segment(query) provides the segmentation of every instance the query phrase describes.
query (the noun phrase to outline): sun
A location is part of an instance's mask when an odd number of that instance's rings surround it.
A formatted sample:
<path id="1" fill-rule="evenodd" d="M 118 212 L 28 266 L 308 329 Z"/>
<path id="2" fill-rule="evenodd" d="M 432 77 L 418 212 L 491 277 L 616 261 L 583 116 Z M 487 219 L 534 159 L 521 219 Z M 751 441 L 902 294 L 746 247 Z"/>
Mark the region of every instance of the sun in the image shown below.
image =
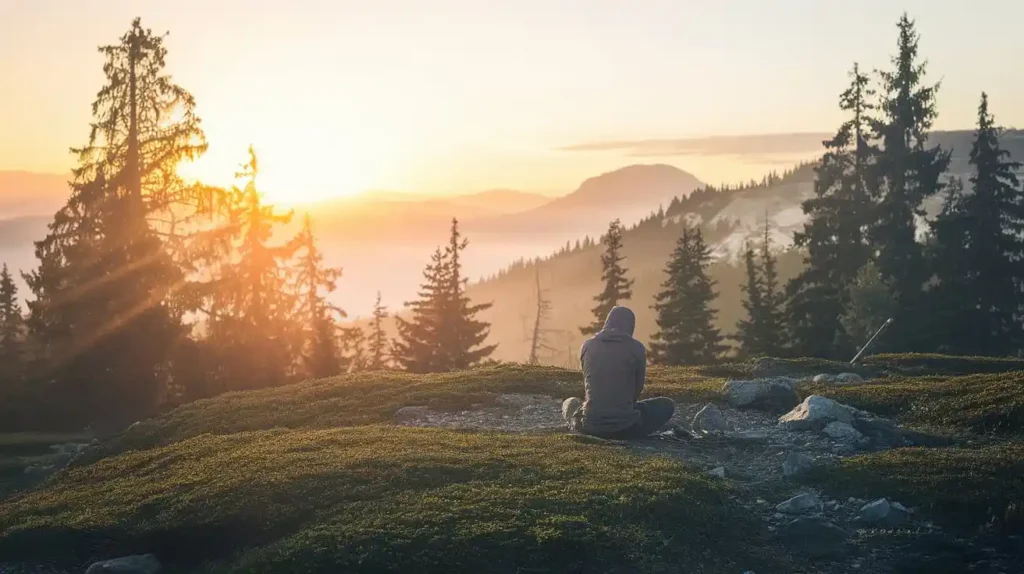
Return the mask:
<path id="1" fill-rule="evenodd" d="M 358 162 L 342 153 L 334 154 L 327 158 L 323 150 L 290 150 L 277 146 L 268 146 L 265 152 L 258 145 L 254 145 L 259 162 L 257 185 L 267 202 L 277 205 L 294 206 L 350 197 L 360 194 L 372 186 L 371 179 L 358 169 Z M 177 170 L 186 180 L 197 181 L 219 186 L 244 185 L 233 177 L 239 168 L 239 161 L 224 154 L 208 153 L 194 162 L 182 163 Z"/>

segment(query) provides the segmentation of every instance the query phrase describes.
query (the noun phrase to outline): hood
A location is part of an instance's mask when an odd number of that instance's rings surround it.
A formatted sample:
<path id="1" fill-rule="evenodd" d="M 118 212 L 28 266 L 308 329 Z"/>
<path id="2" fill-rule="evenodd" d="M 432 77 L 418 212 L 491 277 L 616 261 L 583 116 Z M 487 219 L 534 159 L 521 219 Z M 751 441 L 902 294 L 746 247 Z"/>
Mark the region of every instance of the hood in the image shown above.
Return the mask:
<path id="1" fill-rule="evenodd" d="M 623 306 L 615 306 L 609 313 L 607 317 L 603 328 L 595 337 L 604 340 L 609 340 L 631 338 L 634 332 L 635 326 L 635 313 L 630 309 Z"/>

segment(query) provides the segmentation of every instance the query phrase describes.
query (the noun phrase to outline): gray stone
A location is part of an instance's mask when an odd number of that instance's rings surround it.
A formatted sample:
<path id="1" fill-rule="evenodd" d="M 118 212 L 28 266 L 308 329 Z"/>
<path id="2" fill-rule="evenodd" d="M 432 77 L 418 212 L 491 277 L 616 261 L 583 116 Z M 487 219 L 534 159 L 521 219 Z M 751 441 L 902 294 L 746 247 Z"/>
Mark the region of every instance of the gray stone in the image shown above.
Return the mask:
<path id="1" fill-rule="evenodd" d="M 830 423 L 836 421 L 850 423 L 855 419 L 857 411 L 853 408 L 828 398 L 817 395 L 811 395 L 789 412 L 779 418 L 779 425 L 788 430 L 820 430 Z"/>
<path id="2" fill-rule="evenodd" d="M 853 444 L 845 443 L 840 443 L 832 446 L 832 453 L 837 456 L 851 456 L 857 453 L 857 448 Z"/>
<path id="3" fill-rule="evenodd" d="M 863 506 L 858 513 L 858 520 L 863 523 L 873 525 L 892 527 L 898 526 L 906 522 L 908 518 L 908 512 L 900 504 L 898 507 L 889 503 L 887 499 L 883 498 L 869 503 Z"/>
<path id="4" fill-rule="evenodd" d="M 836 376 L 834 382 L 838 384 L 844 385 L 848 385 L 861 384 L 865 382 L 863 378 L 859 375 L 855 373 L 848 373 L 842 373 Z"/>
<path id="5" fill-rule="evenodd" d="M 825 426 L 823 432 L 829 437 L 841 442 L 854 443 L 864 438 L 865 436 L 848 423 L 837 421 L 833 421 Z"/>
<path id="6" fill-rule="evenodd" d="M 788 514 L 802 514 L 814 511 L 822 511 L 822 502 L 816 493 L 810 492 L 806 492 L 793 497 L 777 505 L 776 509 L 780 512 Z"/>
<path id="7" fill-rule="evenodd" d="M 812 380 L 814 383 L 823 384 L 828 384 L 836 382 L 836 375 L 823 373 L 815 376 Z"/>
<path id="8" fill-rule="evenodd" d="M 161 565 L 154 555 L 150 554 L 127 556 L 94 563 L 87 569 L 85 574 L 158 574 L 161 570 Z"/>
<path id="9" fill-rule="evenodd" d="M 795 380 L 787 377 L 772 378 L 751 380 L 735 380 L 726 382 L 721 391 L 726 400 L 731 406 L 739 408 L 751 408 L 765 410 L 771 412 L 784 412 L 790 409 L 800 401 L 794 387 Z"/>
<path id="10" fill-rule="evenodd" d="M 786 457 L 782 466 L 784 476 L 791 477 L 802 473 L 812 468 L 814 461 L 811 457 L 805 454 L 797 452 L 789 452 Z"/>
<path id="11" fill-rule="evenodd" d="M 767 440 L 769 436 L 767 432 L 755 430 L 747 430 L 745 431 L 738 431 L 726 432 L 725 435 L 728 438 L 743 441 L 759 442 Z"/>
<path id="12" fill-rule="evenodd" d="M 399 409 L 395 414 L 395 419 L 399 421 L 406 421 L 424 417 L 431 411 L 427 406 L 407 406 Z"/>
<path id="13" fill-rule="evenodd" d="M 780 528 L 779 534 L 786 546 L 793 550 L 801 552 L 811 557 L 818 558 L 835 555 L 841 553 L 845 543 L 849 537 L 849 533 L 843 529 L 828 521 L 821 518 L 811 517 L 801 517 L 793 520 Z"/>
<path id="14" fill-rule="evenodd" d="M 732 428 L 721 411 L 713 404 L 709 403 L 698 412 L 693 419 L 691 427 L 694 432 L 720 432 L 732 430 Z"/>
<path id="15" fill-rule="evenodd" d="M 709 475 L 724 479 L 726 476 L 726 471 L 725 467 L 720 466 L 708 471 Z"/>

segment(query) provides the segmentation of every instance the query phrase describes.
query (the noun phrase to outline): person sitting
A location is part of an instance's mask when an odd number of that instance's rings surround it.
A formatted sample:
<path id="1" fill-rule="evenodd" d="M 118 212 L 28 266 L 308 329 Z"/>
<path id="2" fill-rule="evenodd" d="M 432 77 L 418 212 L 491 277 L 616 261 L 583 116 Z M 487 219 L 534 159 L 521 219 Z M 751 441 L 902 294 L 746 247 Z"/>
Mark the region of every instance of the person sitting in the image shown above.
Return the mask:
<path id="1" fill-rule="evenodd" d="M 609 312 L 602 330 L 582 344 L 580 356 L 585 388 L 585 398 L 572 397 L 563 401 L 562 412 L 571 431 L 609 439 L 628 439 L 645 437 L 661 429 L 674 415 L 675 404 L 670 398 L 662 397 L 638 400 L 645 386 L 646 370 L 646 350 L 643 344 L 633 337 L 635 326 L 635 315 L 631 309 L 617 305 Z"/>

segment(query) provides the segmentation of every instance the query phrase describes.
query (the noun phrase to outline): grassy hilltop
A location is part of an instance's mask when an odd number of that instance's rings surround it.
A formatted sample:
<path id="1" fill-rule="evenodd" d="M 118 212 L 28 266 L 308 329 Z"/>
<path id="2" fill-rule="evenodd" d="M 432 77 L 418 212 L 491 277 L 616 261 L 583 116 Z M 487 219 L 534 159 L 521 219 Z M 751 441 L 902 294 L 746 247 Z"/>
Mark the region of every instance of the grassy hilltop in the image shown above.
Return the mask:
<path id="1" fill-rule="evenodd" d="M 674 458 L 560 433 L 517 434 L 400 427 L 392 423 L 401 406 L 426 405 L 439 410 L 457 410 L 492 402 L 498 392 L 540 393 L 560 398 L 580 393 L 579 373 L 548 367 L 499 366 L 442 375 L 419 376 L 397 373 L 360 374 L 259 391 L 234 393 L 190 404 L 137 426 L 108 443 L 103 455 L 76 465 L 40 485 L 0 501 L 0 557 L 78 568 L 96 558 L 155 551 L 173 572 L 255 572 L 417 571 L 422 572 L 791 572 L 797 563 L 765 526 L 741 507 L 734 487 Z M 901 449 L 852 457 L 808 475 L 807 481 L 837 496 L 896 497 L 954 528 L 1024 530 L 1024 441 L 1024 361 L 920 356 L 878 356 L 857 369 L 867 376 L 889 375 L 862 386 L 803 389 L 897 418 L 901 422 L 964 437 L 954 447 Z M 751 376 L 749 364 L 652 370 L 648 392 L 691 402 L 714 400 L 725 379 Z M 846 366 L 813 360 L 780 362 L 795 373 L 839 372 Z M 0 456 L 17 454 L 10 441 L 0 444 Z"/>

